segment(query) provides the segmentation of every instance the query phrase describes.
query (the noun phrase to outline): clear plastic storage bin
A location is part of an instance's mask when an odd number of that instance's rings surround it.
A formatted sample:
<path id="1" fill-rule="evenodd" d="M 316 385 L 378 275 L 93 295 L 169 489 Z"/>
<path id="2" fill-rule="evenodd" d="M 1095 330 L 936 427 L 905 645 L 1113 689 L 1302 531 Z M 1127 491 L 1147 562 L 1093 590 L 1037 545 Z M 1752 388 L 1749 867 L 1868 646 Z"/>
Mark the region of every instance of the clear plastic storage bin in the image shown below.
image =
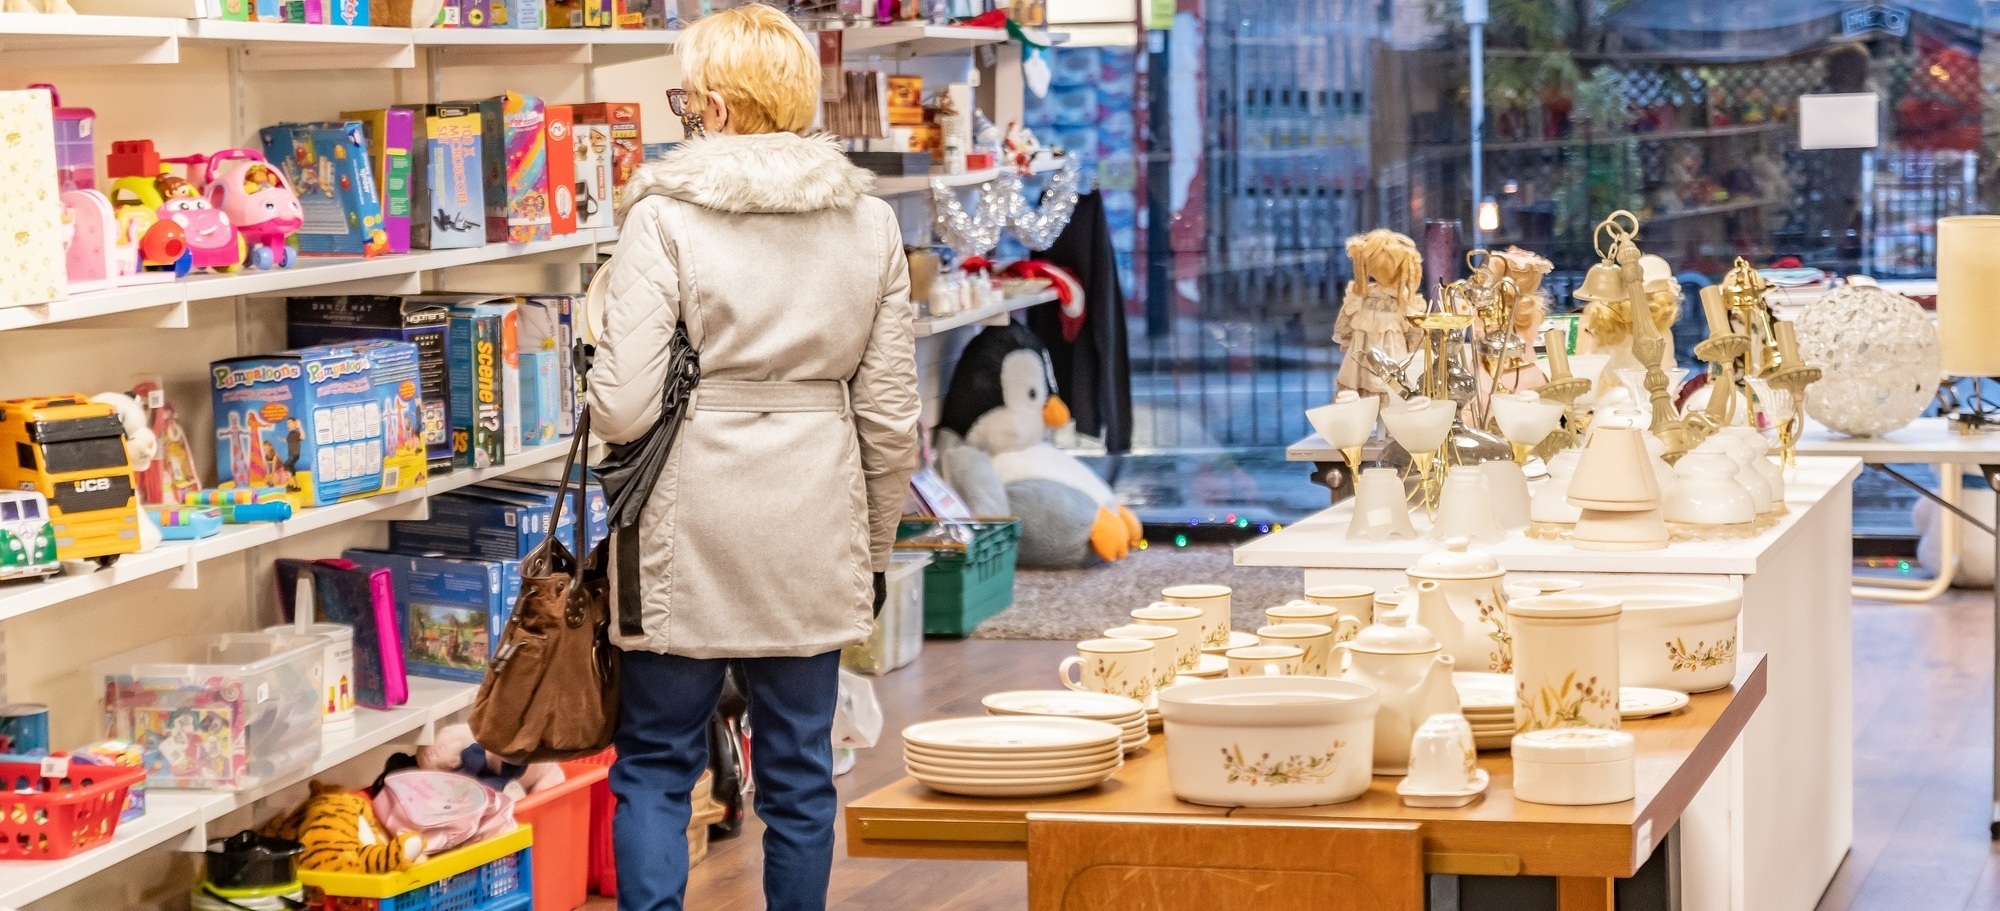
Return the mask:
<path id="1" fill-rule="evenodd" d="M 909 664 L 917 658 L 923 646 L 925 615 L 924 571 L 932 559 L 927 552 L 898 551 L 893 554 L 891 568 L 885 573 L 886 597 L 882 610 L 876 619 L 871 637 L 865 642 L 846 647 L 842 653 L 842 665 L 857 673 L 880 675 Z"/>
<path id="2" fill-rule="evenodd" d="M 102 680 L 107 736 L 131 741 L 143 751 L 148 786 L 168 788 L 244 789 L 308 766 L 319 758 L 321 749 L 320 667 L 324 641 L 318 637 L 275 633 L 234 633 L 170 638 L 98 663 L 95 671 Z"/>

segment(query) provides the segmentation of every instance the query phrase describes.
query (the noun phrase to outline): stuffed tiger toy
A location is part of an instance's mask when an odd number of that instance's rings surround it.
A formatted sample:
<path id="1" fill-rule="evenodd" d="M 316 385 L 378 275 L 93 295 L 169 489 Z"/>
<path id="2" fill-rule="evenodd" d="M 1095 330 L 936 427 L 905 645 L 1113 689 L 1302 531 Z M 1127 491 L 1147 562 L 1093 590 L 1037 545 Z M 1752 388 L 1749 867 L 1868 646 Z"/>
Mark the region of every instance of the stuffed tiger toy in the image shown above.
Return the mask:
<path id="1" fill-rule="evenodd" d="M 414 833 L 399 833 L 393 840 L 384 832 L 367 795 L 338 786 L 312 781 L 308 800 L 289 814 L 272 819 L 259 829 L 263 835 L 301 842 L 304 848 L 299 868 L 331 872 L 378 874 L 409 869 L 420 857 L 423 839 Z"/>

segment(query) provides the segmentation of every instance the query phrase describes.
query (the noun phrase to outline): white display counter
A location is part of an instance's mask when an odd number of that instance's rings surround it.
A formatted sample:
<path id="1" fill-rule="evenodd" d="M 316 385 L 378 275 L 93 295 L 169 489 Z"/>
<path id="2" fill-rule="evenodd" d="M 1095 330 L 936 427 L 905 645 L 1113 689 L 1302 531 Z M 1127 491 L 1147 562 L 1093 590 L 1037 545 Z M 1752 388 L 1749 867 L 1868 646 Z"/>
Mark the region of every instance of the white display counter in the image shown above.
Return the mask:
<path id="1" fill-rule="evenodd" d="M 1691 911 L 1811 911 L 1851 845 L 1853 820 L 1851 559 L 1851 481 L 1862 467 L 1859 458 L 1800 458 L 1786 481 L 1787 516 L 1755 539 L 1721 542 L 1677 542 L 1661 551 L 1620 553 L 1581 551 L 1566 542 L 1529 539 L 1516 530 L 1504 542 L 1482 547 L 1513 575 L 1559 575 L 1591 582 L 1663 580 L 1720 584 L 1743 592 L 1738 651 L 1770 653 L 1770 686 L 1766 703 L 1682 823 L 1683 907 Z M 1406 582 L 1402 569 L 1441 545 L 1426 540 L 1375 542 L 1347 538 L 1352 504 L 1342 503 L 1236 549 L 1237 565 L 1300 567 L 1305 587 L 1343 582 L 1386 588 Z M 1420 536 L 1428 523 L 1416 516 Z"/>

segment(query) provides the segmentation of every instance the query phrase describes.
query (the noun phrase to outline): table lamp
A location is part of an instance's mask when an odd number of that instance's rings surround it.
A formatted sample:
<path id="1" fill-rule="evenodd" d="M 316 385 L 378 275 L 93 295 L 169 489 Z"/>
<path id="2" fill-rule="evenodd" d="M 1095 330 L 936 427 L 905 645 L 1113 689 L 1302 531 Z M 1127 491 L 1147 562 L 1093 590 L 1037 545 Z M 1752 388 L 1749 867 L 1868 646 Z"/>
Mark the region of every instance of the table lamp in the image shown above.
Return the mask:
<path id="1" fill-rule="evenodd" d="M 1362 396 L 1352 389 L 1339 392 L 1332 404 L 1306 409 L 1306 416 L 1313 428 L 1331 445 L 1340 451 L 1352 476 L 1359 477 L 1362 448 L 1373 432 L 1380 409 L 1381 397 L 1373 395 Z"/>
<path id="2" fill-rule="evenodd" d="M 1491 398 L 1490 409 L 1502 435 L 1512 447 L 1514 459 L 1517 464 L 1525 464 L 1531 452 L 1557 430 L 1567 409 L 1562 402 L 1543 400 L 1540 394 L 1531 390 L 1518 393 L 1496 394 Z"/>
<path id="3" fill-rule="evenodd" d="M 1434 512 L 1437 505 L 1441 467 L 1437 463 L 1436 455 L 1451 429 L 1456 408 L 1450 401 L 1436 401 L 1424 396 L 1414 396 L 1391 404 L 1381 409 L 1381 419 L 1391 437 L 1407 451 L 1422 480 L 1423 504 L 1428 512 Z"/>
<path id="4" fill-rule="evenodd" d="M 1661 489 L 1653 473 L 1644 439 L 1645 431 L 1632 427 L 1601 426 L 1594 428 L 1579 460 L 1566 493 L 1567 502 L 1581 510 L 1572 541 L 1579 549 L 1609 551 L 1658 550 L 1667 546 L 1670 536 L 1661 511 Z"/>
<path id="5" fill-rule="evenodd" d="M 1954 427 L 1963 432 L 2000 431 L 2000 416 L 1988 410 L 1983 403 L 1983 378 L 2000 375 L 2000 346 L 1992 342 L 2000 336 L 2000 257 L 1993 254 L 2000 249 L 2000 216 L 1954 216 L 1938 219 L 1936 228 L 1937 296 L 1936 310 L 1942 368 L 1947 375 L 1974 377 L 1975 386 L 1971 401 L 1950 417 Z"/>

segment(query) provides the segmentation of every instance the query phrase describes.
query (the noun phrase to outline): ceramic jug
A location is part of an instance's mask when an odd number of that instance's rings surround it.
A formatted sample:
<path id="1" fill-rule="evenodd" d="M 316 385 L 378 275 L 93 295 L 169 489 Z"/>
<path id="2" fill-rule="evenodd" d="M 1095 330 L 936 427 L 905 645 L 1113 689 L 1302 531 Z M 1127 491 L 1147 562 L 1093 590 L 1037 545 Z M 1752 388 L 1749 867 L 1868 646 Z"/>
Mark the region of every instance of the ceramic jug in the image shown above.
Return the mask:
<path id="1" fill-rule="evenodd" d="M 1494 558 L 1484 552 L 1471 549 L 1466 538 L 1447 539 L 1445 549 L 1425 555 L 1406 571 L 1416 605 L 1415 622 L 1429 629 L 1460 667 L 1468 671 L 1506 673 L 1512 670 L 1512 648 L 1505 615 L 1504 572 Z M 1421 588 L 1424 582 L 1437 582 L 1437 591 L 1427 593 Z"/>
<path id="2" fill-rule="evenodd" d="M 1454 662 L 1430 630 L 1412 624 L 1407 609 L 1381 614 L 1353 640 L 1335 645 L 1335 652 L 1345 652 L 1347 666 L 1340 679 L 1374 687 L 1381 699 L 1375 718 L 1373 757 L 1374 774 L 1404 774 L 1408 767 L 1412 737 L 1422 722 L 1436 714 L 1459 714 L 1460 706 L 1452 678 Z M 1436 589 L 1436 583 L 1426 582 L 1421 585 Z"/>

